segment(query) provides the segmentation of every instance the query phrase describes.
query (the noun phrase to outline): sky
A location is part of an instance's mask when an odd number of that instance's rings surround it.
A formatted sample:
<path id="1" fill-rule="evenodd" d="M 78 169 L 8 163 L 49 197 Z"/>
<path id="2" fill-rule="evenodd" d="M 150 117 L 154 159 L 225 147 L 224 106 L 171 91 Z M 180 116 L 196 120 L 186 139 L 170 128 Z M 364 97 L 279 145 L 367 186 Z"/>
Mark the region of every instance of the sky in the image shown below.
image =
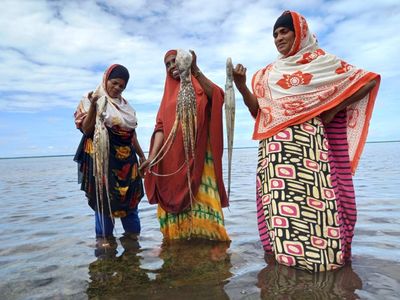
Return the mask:
<path id="1" fill-rule="evenodd" d="M 139 124 L 137 135 L 143 149 L 147 150 L 155 122 L 155 118 L 163 92 L 165 78 L 164 55 L 167 50 L 180 48 L 186 50 L 192 49 L 196 52 L 198 65 L 206 76 L 223 88 L 226 80 L 225 65 L 227 57 L 231 57 L 234 64 L 240 63 L 247 67 L 248 83 L 255 72 L 275 60 L 278 54 L 273 42 L 272 31 L 273 24 L 284 10 L 295 10 L 306 17 L 311 31 L 316 34 L 321 48 L 362 69 L 378 73 L 383 77 L 370 124 L 368 142 L 400 140 L 400 110 L 398 89 L 400 85 L 400 61 L 397 57 L 400 45 L 400 0 L 367 1 L 363 0 L 335 1 L 310 0 L 306 1 L 242 0 L 145 1 L 137 0 L 64 0 L 1 0 L 0 15 L 0 158 L 13 157 L 74 154 L 81 138 L 81 132 L 75 128 L 73 114 L 83 94 L 94 89 L 101 81 L 104 70 L 113 63 L 123 64 L 129 69 L 131 77 L 123 95 L 136 110 Z M 258 142 L 251 139 L 254 122 L 243 102 L 239 93 L 236 89 L 235 147 L 256 147 Z"/>

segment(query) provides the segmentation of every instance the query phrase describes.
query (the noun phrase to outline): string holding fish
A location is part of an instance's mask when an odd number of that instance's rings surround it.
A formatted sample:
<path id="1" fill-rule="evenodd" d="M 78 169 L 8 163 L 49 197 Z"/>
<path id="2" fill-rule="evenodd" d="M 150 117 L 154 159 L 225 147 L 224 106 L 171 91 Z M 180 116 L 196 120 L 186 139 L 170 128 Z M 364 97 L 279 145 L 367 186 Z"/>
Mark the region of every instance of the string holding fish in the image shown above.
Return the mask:
<path id="1" fill-rule="evenodd" d="M 226 63 L 226 73 L 225 96 L 224 100 L 225 104 L 226 128 L 227 134 L 228 158 L 228 198 L 230 198 L 231 179 L 232 163 L 233 146 L 234 134 L 235 112 L 235 96 L 233 84 L 233 66 L 232 61 L 230 57 L 228 57 Z"/>

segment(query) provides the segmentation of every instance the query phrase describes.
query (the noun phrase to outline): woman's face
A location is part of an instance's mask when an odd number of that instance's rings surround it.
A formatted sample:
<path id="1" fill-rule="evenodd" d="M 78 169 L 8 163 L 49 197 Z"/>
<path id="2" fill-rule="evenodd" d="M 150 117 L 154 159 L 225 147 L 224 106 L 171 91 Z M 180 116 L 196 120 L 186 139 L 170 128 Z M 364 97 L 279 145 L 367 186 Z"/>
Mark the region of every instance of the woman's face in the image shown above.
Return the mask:
<path id="1" fill-rule="evenodd" d="M 179 72 L 176 66 L 175 61 L 176 55 L 173 54 L 166 57 L 165 62 L 167 73 L 169 73 L 172 78 L 179 80 Z"/>
<path id="2" fill-rule="evenodd" d="M 294 42 L 295 38 L 295 33 L 289 29 L 285 27 L 279 27 L 274 31 L 273 35 L 274 37 L 274 42 L 279 53 L 285 56 L 289 53 Z"/>
<path id="3" fill-rule="evenodd" d="M 106 87 L 107 92 L 111 98 L 118 98 L 124 90 L 126 85 L 126 81 L 120 78 L 112 78 L 114 79 L 107 80 Z"/>

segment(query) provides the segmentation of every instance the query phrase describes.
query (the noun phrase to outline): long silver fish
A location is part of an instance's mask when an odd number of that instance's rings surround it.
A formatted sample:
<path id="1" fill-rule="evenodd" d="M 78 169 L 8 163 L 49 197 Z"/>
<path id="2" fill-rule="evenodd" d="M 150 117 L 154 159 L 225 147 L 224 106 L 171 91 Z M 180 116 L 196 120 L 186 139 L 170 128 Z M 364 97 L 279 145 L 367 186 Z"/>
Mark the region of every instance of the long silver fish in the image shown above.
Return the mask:
<path id="1" fill-rule="evenodd" d="M 226 128 L 227 135 L 228 157 L 228 199 L 230 196 L 231 177 L 232 159 L 233 146 L 234 134 L 235 112 L 235 97 L 233 83 L 233 66 L 232 61 L 230 57 L 228 57 L 226 63 L 226 73 L 225 96 L 224 100 L 225 104 Z"/>

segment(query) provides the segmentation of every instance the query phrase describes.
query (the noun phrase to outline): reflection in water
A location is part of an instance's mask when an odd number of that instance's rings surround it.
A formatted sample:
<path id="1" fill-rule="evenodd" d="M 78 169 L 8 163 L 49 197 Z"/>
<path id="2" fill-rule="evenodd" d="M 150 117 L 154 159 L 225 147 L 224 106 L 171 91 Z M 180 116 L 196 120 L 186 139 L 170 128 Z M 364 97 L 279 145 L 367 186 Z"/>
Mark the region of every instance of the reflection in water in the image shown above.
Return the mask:
<path id="1" fill-rule="evenodd" d="M 349 264 L 335 271 L 315 273 L 310 273 L 281 265 L 275 262 L 273 258 L 267 257 L 266 259 L 268 266 L 261 270 L 258 275 L 258 286 L 261 290 L 261 299 L 359 299 L 356 293 L 356 289 L 362 289 L 362 282 L 359 276 L 353 270 Z"/>
<path id="2" fill-rule="evenodd" d="M 103 247 L 104 242 L 98 241 L 95 251 L 95 254 L 98 259 L 89 265 L 89 272 L 90 280 L 87 292 L 89 299 L 96 298 L 108 298 L 120 295 L 135 295 L 134 291 L 149 284 L 149 279 L 145 271 L 140 268 L 140 260 L 138 254 L 140 251 L 140 246 L 138 241 L 127 236 L 122 236 L 120 242 L 125 251 L 117 258 L 117 249 L 118 243 L 114 240 L 108 240 L 109 246 Z"/>
<path id="3" fill-rule="evenodd" d="M 138 242 L 134 240 L 121 238 L 120 241 L 125 251 L 117 258 L 117 243 L 110 241 L 110 247 L 104 248 L 98 247 L 95 252 L 98 259 L 89 265 L 90 280 L 87 294 L 89 298 L 99 298 L 150 299 L 229 299 L 224 290 L 225 283 L 232 275 L 230 257 L 227 251 L 230 243 L 226 243 L 198 240 L 164 242 L 159 256 L 164 262 L 158 270 L 146 270 L 140 266 L 140 254 L 141 250 Z M 147 276 L 150 272 L 154 276 Z"/>
<path id="4" fill-rule="evenodd" d="M 224 290 L 225 281 L 233 275 L 230 271 L 232 266 L 230 260 L 230 255 L 226 253 L 230 243 L 224 242 L 217 242 L 195 239 L 184 241 L 164 241 L 160 255 L 160 257 L 164 262 L 161 268 L 157 273 L 156 279 L 158 287 L 158 295 L 160 299 L 171 299 L 178 297 L 180 299 L 229 299 Z"/>

